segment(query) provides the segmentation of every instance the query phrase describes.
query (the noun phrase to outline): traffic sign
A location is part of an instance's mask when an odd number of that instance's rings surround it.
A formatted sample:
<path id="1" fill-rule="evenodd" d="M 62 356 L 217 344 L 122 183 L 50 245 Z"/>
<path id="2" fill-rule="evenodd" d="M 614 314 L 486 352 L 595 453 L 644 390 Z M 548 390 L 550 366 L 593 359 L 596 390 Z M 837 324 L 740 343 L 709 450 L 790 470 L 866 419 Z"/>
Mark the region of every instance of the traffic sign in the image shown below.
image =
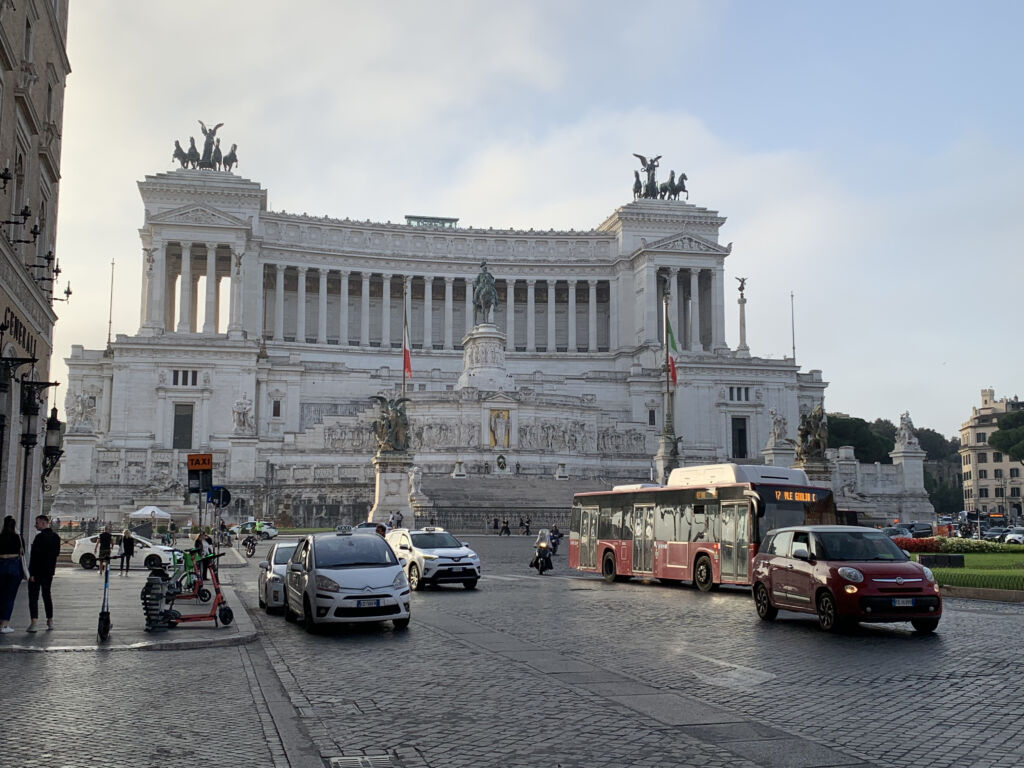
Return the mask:
<path id="1" fill-rule="evenodd" d="M 213 467 L 212 454 L 207 453 L 203 454 L 187 454 L 187 469 L 191 471 L 194 470 L 212 470 Z"/>
<path id="2" fill-rule="evenodd" d="M 218 508 L 225 508 L 231 503 L 231 495 L 228 489 L 223 486 L 214 486 L 209 491 L 207 495 L 207 501 Z"/>

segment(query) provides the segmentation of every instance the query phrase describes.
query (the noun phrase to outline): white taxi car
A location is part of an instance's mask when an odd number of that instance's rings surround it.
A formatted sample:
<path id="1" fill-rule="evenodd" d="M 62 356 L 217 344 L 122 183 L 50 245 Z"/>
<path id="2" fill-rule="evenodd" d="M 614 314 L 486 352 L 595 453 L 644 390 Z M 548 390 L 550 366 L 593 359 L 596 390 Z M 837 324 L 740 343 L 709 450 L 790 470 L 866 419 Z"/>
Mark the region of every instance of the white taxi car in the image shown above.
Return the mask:
<path id="1" fill-rule="evenodd" d="M 434 526 L 416 530 L 396 529 L 387 534 L 386 539 L 399 556 L 407 559 L 407 576 L 411 589 L 420 590 L 426 584 L 460 583 L 467 589 L 474 589 L 480 577 L 481 565 L 479 556 L 463 542 L 459 542 L 454 536 L 440 527 Z"/>
<path id="2" fill-rule="evenodd" d="M 268 614 L 285 606 L 284 587 L 284 579 L 288 563 L 297 546 L 297 542 L 291 541 L 283 541 L 273 545 L 268 555 L 268 559 L 259 563 L 260 573 L 258 579 L 258 598 L 259 604 Z"/>
<path id="3" fill-rule="evenodd" d="M 285 578 L 285 617 L 290 621 L 301 619 L 308 632 L 315 632 L 319 623 L 358 623 L 391 621 L 397 631 L 407 629 L 410 619 L 410 589 L 404 570 L 404 561 L 399 559 L 384 539 L 374 535 L 353 535 L 351 527 L 345 526 L 335 532 L 309 535 L 300 540 L 288 563 Z"/>
<path id="4" fill-rule="evenodd" d="M 134 561 L 149 569 L 172 565 L 172 553 L 176 551 L 173 547 L 169 547 L 154 543 L 140 536 L 133 535 L 136 542 L 133 557 Z M 72 556 L 72 562 L 77 563 L 87 570 L 94 568 L 97 564 L 96 547 L 99 538 L 99 534 L 76 539 Z M 117 553 L 121 542 L 122 532 L 112 532 L 113 543 L 112 554 L 112 567 L 117 567 Z"/>

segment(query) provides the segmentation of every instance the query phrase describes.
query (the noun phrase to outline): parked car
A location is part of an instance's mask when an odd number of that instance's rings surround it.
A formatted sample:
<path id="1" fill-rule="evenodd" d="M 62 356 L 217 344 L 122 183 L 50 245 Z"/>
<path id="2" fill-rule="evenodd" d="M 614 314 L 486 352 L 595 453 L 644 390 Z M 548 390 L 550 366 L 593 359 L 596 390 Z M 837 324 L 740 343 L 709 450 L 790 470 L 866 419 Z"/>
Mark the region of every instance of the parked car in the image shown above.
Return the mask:
<path id="1" fill-rule="evenodd" d="M 908 529 L 894 526 L 881 529 L 882 533 L 892 538 L 912 538 L 912 534 Z"/>
<path id="2" fill-rule="evenodd" d="M 347 527 L 340 531 L 310 535 L 300 540 L 288 563 L 285 578 L 285 616 L 290 622 L 301 619 L 307 631 L 314 633 L 320 623 L 378 622 L 391 621 L 396 630 L 407 629 L 410 619 L 410 590 L 402 562 L 383 538 L 369 535 L 354 535 L 351 528 Z"/>
<path id="3" fill-rule="evenodd" d="M 234 536 L 245 536 L 251 533 L 255 533 L 255 521 L 248 521 L 229 528 L 229 532 Z M 278 534 L 278 529 L 271 523 L 264 521 L 262 524 L 262 530 L 259 537 L 264 540 L 275 538 Z"/>
<path id="4" fill-rule="evenodd" d="M 1001 541 L 1003 536 L 1008 530 L 1006 527 L 999 526 L 989 528 L 983 532 L 982 539 L 989 541 Z"/>
<path id="5" fill-rule="evenodd" d="M 1009 529 L 1002 539 L 1004 543 L 1020 544 L 1024 544 L 1024 527 L 1014 527 Z"/>
<path id="6" fill-rule="evenodd" d="M 132 535 L 136 542 L 133 558 L 136 563 L 140 563 L 146 568 L 155 568 L 171 565 L 174 548 L 158 544 L 137 535 Z M 76 539 L 71 558 L 73 563 L 77 563 L 88 570 L 97 566 L 96 550 L 99 534 Z M 121 542 L 122 532 L 112 533 L 113 541 L 112 557 L 117 552 Z"/>
<path id="7" fill-rule="evenodd" d="M 467 589 L 475 589 L 481 573 L 480 558 L 465 542 L 461 542 L 441 527 L 433 526 L 417 530 L 396 529 L 387 534 L 386 538 L 399 556 L 407 559 L 406 571 L 411 589 L 418 590 L 427 584 L 438 585 L 448 583 L 460 583 Z"/>
<path id="8" fill-rule="evenodd" d="M 899 526 L 901 527 L 905 527 L 910 530 L 913 538 L 924 538 L 934 536 L 934 529 L 931 523 L 924 522 L 912 522 Z"/>
<path id="9" fill-rule="evenodd" d="M 856 526 L 795 526 L 770 531 L 753 562 L 753 591 L 756 610 L 761 619 L 768 621 L 775 619 L 779 609 L 816 614 L 822 630 L 835 631 L 852 622 L 894 622 L 909 621 L 917 632 L 929 633 L 935 630 L 941 617 L 942 605 L 938 585 L 930 569 L 913 561 L 886 535 L 875 529 Z"/>
<path id="10" fill-rule="evenodd" d="M 284 586 L 284 578 L 288 562 L 298 543 L 290 541 L 277 542 L 272 546 L 267 559 L 259 563 L 260 573 L 258 579 L 258 603 L 269 614 L 285 606 Z"/>

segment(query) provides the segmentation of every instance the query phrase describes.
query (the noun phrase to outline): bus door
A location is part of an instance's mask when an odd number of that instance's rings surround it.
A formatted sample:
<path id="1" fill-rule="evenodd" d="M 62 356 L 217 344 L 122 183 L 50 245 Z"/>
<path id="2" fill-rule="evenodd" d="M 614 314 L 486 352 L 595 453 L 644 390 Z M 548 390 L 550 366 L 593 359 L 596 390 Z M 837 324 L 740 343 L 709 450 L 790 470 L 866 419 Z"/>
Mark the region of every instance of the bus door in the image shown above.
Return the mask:
<path id="1" fill-rule="evenodd" d="M 654 562 L 653 550 L 654 534 L 654 513 L 655 509 L 653 505 L 635 505 L 633 511 L 633 562 L 632 569 L 633 573 L 652 573 Z"/>
<path id="2" fill-rule="evenodd" d="M 596 545 L 598 529 L 599 507 L 583 507 L 581 513 L 579 555 L 579 568 L 596 568 Z"/>
<path id="3" fill-rule="evenodd" d="M 723 581 L 747 582 L 749 578 L 749 502 L 744 501 L 723 501 L 720 508 L 721 530 L 720 546 L 721 550 L 721 577 Z"/>

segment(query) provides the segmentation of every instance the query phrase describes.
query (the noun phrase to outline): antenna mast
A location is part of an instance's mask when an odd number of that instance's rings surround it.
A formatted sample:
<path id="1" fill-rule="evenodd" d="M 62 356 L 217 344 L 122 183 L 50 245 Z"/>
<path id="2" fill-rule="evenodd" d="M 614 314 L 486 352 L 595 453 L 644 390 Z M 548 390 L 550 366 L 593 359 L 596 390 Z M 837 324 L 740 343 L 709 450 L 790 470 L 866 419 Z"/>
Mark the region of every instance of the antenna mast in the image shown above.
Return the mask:
<path id="1" fill-rule="evenodd" d="M 108 326 L 107 349 L 110 349 L 111 345 L 112 321 L 112 308 L 114 285 L 114 268 L 115 262 L 112 258 L 111 265 L 111 270 L 110 293 L 108 311 Z"/>
<path id="2" fill-rule="evenodd" d="M 792 351 L 792 357 L 795 364 L 795 324 L 794 301 L 794 294 L 791 290 L 791 329 Z"/>

